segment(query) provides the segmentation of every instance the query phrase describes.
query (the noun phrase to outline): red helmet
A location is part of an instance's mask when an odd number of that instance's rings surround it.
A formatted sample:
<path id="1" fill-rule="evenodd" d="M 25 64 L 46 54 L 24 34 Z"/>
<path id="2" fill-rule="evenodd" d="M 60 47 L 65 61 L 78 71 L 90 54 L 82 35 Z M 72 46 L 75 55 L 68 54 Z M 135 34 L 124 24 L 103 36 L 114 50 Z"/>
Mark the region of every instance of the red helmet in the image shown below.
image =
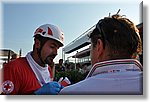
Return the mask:
<path id="1" fill-rule="evenodd" d="M 38 34 L 44 37 L 50 38 L 59 42 L 61 45 L 62 47 L 64 44 L 64 34 L 59 27 L 56 26 L 51 24 L 43 24 L 45 25 L 41 25 L 39 28 L 38 27 L 34 33 L 34 36 Z"/>

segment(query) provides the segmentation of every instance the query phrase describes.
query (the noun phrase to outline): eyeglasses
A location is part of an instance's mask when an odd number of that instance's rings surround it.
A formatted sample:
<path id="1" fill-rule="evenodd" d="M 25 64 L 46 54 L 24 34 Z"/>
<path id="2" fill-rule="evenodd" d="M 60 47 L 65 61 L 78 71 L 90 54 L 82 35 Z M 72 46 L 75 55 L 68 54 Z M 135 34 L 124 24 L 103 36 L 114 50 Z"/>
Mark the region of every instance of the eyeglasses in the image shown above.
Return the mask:
<path id="1" fill-rule="evenodd" d="M 98 28 L 100 39 L 101 39 L 103 43 L 103 47 L 105 48 L 105 41 L 106 39 L 105 38 L 106 36 L 102 28 L 102 25 L 103 19 L 99 20 L 99 21 L 96 25 L 97 30 Z"/>

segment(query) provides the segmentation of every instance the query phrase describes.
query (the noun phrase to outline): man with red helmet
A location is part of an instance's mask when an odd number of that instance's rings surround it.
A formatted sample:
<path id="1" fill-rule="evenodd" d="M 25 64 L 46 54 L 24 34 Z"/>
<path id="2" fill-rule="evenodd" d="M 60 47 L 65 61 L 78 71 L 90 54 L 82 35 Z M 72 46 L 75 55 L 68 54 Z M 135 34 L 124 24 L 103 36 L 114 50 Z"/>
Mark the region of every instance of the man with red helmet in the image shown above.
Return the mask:
<path id="1" fill-rule="evenodd" d="M 62 88 L 62 86 L 57 82 L 52 81 L 52 73 L 51 68 L 47 65 L 51 65 L 53 63 L 53 59 L 56 57 L 58 49 L 63 46 L 64 38 L 63 32 L 57 26 L 49 24 L 45 24 L 36 29 L 36 30 L 34 34 L 34 40 L 33 51 L 29 52 L 25 57 L 19 58 L 7 64 L 3 69 L 3 73 L 4 75 L 2 85 L 2 94 L 35 94 L 39 95 L 51 94 L 57 94 Z"/>

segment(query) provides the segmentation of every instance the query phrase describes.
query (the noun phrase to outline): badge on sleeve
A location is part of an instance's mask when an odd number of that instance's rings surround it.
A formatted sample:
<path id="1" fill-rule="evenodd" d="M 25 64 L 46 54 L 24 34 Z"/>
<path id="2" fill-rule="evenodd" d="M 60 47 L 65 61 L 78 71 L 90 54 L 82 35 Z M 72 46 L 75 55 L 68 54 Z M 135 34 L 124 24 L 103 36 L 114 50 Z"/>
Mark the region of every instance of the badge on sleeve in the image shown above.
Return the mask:
<path id="1" fill-rule="evenodd" d="M 12 81 L 8 80 L 7 80 L 3 82 L 2 87 L 2 92 L 5 94 L 10 94 L 14 89 L 14 85 Z"/>

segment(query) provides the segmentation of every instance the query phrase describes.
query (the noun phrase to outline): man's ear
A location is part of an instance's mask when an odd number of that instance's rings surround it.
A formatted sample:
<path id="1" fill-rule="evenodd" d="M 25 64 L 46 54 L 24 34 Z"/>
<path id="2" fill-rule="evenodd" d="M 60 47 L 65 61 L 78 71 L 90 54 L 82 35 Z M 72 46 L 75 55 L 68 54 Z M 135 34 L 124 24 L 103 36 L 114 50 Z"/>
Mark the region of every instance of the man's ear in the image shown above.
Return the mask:
<path id="1" fill-rule="evenodd" d="M 100 56 L 103 52 L 104 51 L 103 47 L 103 43 L 101 39 L 98 39 L 97 42 L 97 48 L 98 56 Z"/>
<path id="2" fill-rule="evenodd" d="M 35 48 L 40 48 L 40 42 L 37 38 L 35 41 Z"/>

